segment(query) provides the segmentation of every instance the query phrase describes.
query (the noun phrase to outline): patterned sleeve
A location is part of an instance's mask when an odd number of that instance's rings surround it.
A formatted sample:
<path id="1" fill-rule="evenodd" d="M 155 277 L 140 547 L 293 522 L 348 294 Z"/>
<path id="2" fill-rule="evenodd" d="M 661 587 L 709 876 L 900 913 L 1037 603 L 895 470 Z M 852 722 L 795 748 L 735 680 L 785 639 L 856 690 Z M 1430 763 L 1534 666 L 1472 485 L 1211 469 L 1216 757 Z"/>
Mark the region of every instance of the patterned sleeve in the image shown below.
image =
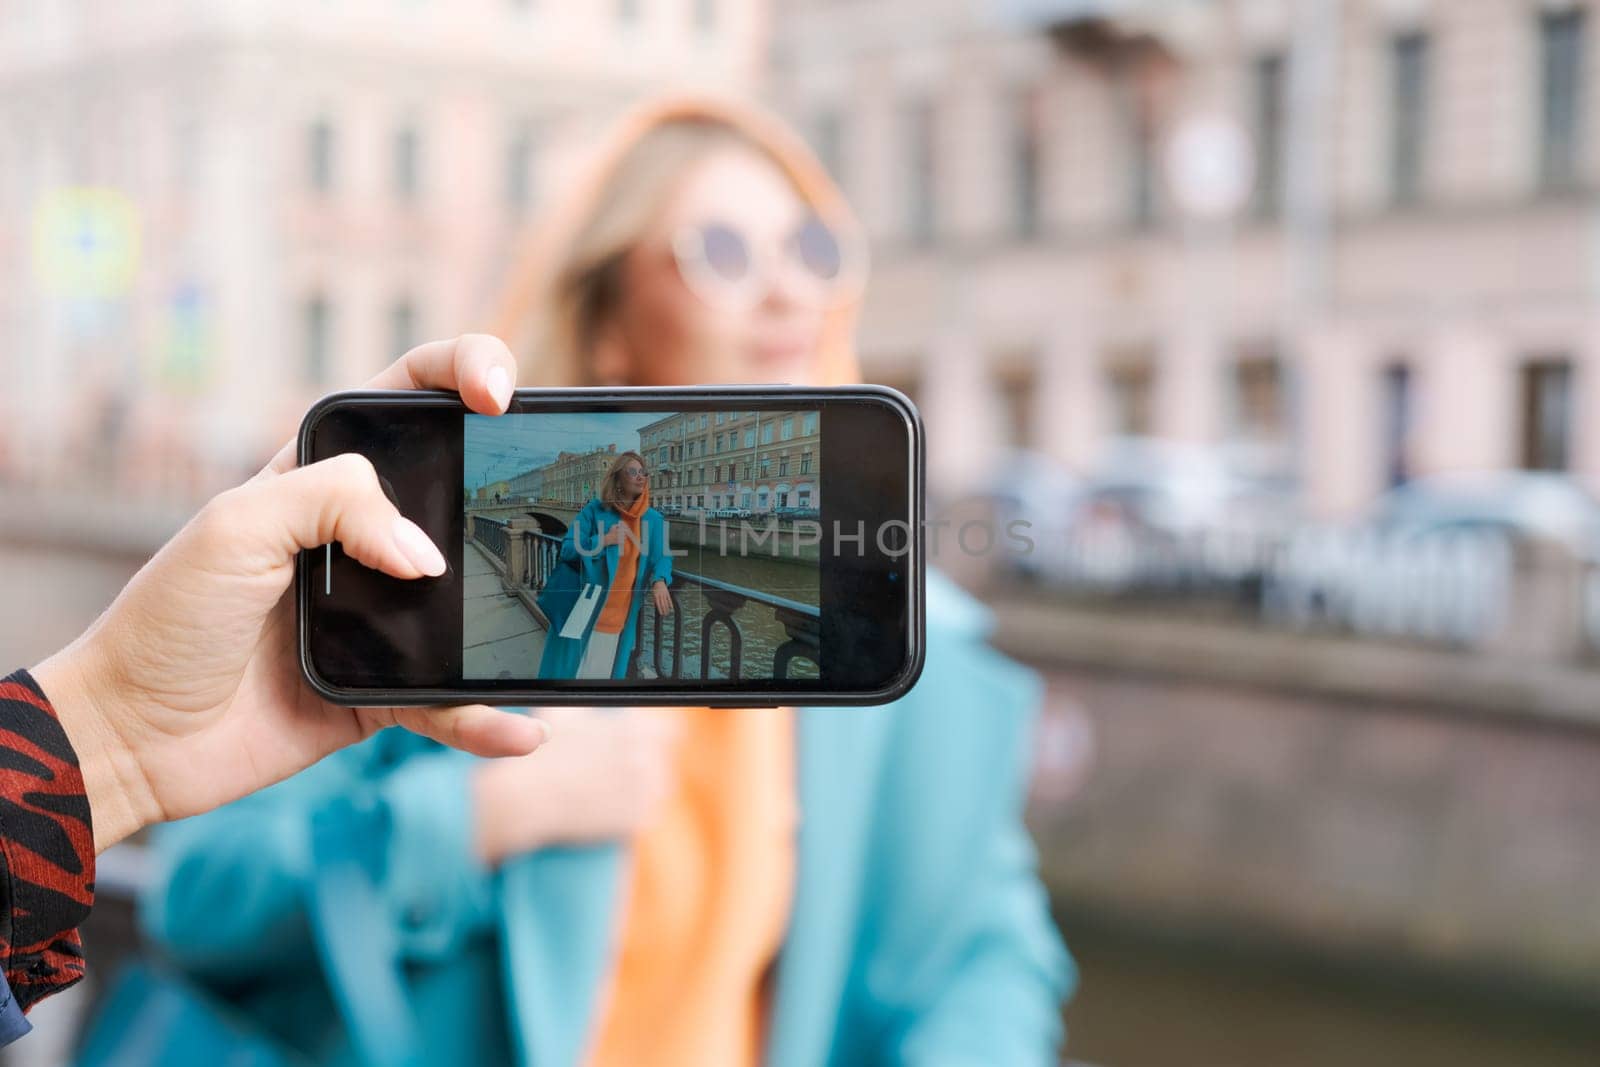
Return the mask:
<path id="1" fill-rule="evenodd" d="M 44 997 L 68 987 L 84 976 L 84 961 L 78 927 L 88 915 L 93 900 L 95 860 L 89 805 L 77 758 L 49 700 L 27 672 L 20 671 L 0 681 L 0 965 L 17 1004 L 25 1010 Z"/>

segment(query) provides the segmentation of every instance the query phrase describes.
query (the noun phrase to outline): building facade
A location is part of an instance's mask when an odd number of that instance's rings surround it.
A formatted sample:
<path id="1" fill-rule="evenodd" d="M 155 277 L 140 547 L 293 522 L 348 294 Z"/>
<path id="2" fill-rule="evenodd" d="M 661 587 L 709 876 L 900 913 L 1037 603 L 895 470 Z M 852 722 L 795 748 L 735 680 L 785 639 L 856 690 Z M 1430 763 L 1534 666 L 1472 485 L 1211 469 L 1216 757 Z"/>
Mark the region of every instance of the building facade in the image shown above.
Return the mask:
<path id="1" fill-rule="evenodd" d="M 759 514 L 781 509 L 821 507 L 821 450 L 820 417 L 817 411 L 795 412 L 721 411 L 672 414 L 639 429 L 639 450 L 651 464 L 653 501 L 689 510 L 743 509 Z"/>
<path id="2" fill-rule="evenodd" d="M 536 499 L 557 502 L 580 508 L 599 495 L 606 474 L 616 457 L 616 445 L 611 445 L 582 453 L 561 452 L 555 461 L 529 473 L 539 479 L 541 493 Z"/>
<path id="3" fill-rule="evenodd" d="M 570 175 L 607 121 L 645 93 L 670 86 L 742 91 L 764 68 L 767 20 L 761 0 L 647 0 L 639 3 L 563 4 L 492 0 L 421 4 L 404 0 L 158 0 L 131 6 L 88 0 L 0 0 L 0 278 L 0 479 L 197 499 L 251 471 L 292 434 L 309 401 L 330 389 L 355 386 L 418 341 L 483 328 L 546 192 Z"/>
<path id="4" fill-rule="evenodd" d="M 1588 0 L 1177 0 L 1161 3 L 789 0 L 775 25 L 774 93 L 839 178 L 867 225 L 876 254 L 860 339 L 868 374 L 918 398 L 930 430 L 930 480 L 957 491 L 988 479 L 1008 448 L 1036 449 L 1083 468 L 1111 436 L 1147 434 L 1240 450 L 1296 476 L 1310 511 L 1329 517 L 1357 515 L 1387 486 L 1416 475 L 1468 467 L 1561 470 L 1600 491 L 1600 222 L 1595 196 L 1600 169 L 1599 11 Z M 1178 151 L 1179 132 L 1210 128 L 1201 153 Z"/>

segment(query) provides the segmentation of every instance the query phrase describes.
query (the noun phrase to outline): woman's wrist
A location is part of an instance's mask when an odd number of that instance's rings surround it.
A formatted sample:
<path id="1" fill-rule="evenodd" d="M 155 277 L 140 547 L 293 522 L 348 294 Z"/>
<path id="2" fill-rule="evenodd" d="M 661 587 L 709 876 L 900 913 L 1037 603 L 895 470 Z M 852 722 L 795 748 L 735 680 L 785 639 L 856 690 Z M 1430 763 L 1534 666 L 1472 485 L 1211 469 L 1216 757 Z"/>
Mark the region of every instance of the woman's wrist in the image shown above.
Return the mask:
<path id="1" fill-rule="evenodd" d="M 109 705 L 102 695 L 92 651 L 82 639 L 48 658 L 30 671 L 52 707 L 75 753 L 89 804 L 96 854 L 101 852 L 145 826 L 160 820 L 160 810 L 138 759 L 108 715 Z"/>

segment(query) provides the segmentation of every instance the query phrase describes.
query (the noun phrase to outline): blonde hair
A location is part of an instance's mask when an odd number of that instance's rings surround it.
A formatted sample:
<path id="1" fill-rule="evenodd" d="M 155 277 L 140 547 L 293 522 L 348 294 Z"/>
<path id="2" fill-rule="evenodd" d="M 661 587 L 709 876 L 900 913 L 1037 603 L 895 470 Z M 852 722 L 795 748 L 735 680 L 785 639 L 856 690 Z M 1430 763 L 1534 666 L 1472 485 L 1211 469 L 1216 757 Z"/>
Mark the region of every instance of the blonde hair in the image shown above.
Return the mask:
<path id="1" fill-rule="evenodd" d="M 622 469 L 630 459 L 638 461 L 640 467 L 648 473 L 649 469 L 648 464 L 638 452 L 626 451 L 619 454 L 611 463 L 601 483 L 600 498 L 603 504 L 620 513 L 627 509 L 629 502 L 626 498 L 622 488 Z"/>
<path id="2" fill-rule="evenodd" d="M 692 167 L 717 150 L 738 146 L 759 153 L 763 150 L 725 124 L 706 121 L 681 121 L 662 124 L 644 134 L 625 154 L 602 189 L 591 214 L 576 233 L 551 281 L 545 306 L 540 358 L 565 365 L 578 384 L 593 384 L 590 357 L 596 333 L 623 300 L 622 267 L 629 252 L 638 246 Z"/>
<path id="3" fill-rule="evenodd" d="M 624 260 L 660 216 L 691 167 L 715 151 L 730 147 L 747 149 L 773 162 L 812 209 L 831 222 L 854 231 L 855 219 L 816 157 L 780 119 L 746 105 L 711 99 L 690 97 L 651 100 L 627 117 L 585 181 L 578 182 L 534 231 L 538 236 L 511 277 L 492 327 L 521 356 L 521 384 L 563 387 L 595 383 L 591 353 L 595 333 L 624 297 L 621 273 Z M 838 384 L 859 379 L 851 340 L 857 308 L 853 302 L 830 313 L 822 342 L 823 380 Z"/>

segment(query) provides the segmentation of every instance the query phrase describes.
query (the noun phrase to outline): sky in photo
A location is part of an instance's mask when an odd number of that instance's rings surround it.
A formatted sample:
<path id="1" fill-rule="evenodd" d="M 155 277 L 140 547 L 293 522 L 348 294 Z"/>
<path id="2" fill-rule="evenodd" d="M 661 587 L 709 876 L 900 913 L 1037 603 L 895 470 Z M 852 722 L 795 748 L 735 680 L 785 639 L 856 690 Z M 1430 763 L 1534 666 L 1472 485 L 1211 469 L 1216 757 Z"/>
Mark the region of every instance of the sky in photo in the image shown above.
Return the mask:
<path id="1" fill-rule="evenodd" d="M 638 429 L 667 416 L 668 412 L 587 413 L 523 414 L 500 416 L 465 415 L 464 434 L 464 484 L 468 492 L 495 481 L 508 480 L 531 469 L 554 461 L 561 451 L 580 453 L 615 444 L 617 452 L 639 449 Z"/>

